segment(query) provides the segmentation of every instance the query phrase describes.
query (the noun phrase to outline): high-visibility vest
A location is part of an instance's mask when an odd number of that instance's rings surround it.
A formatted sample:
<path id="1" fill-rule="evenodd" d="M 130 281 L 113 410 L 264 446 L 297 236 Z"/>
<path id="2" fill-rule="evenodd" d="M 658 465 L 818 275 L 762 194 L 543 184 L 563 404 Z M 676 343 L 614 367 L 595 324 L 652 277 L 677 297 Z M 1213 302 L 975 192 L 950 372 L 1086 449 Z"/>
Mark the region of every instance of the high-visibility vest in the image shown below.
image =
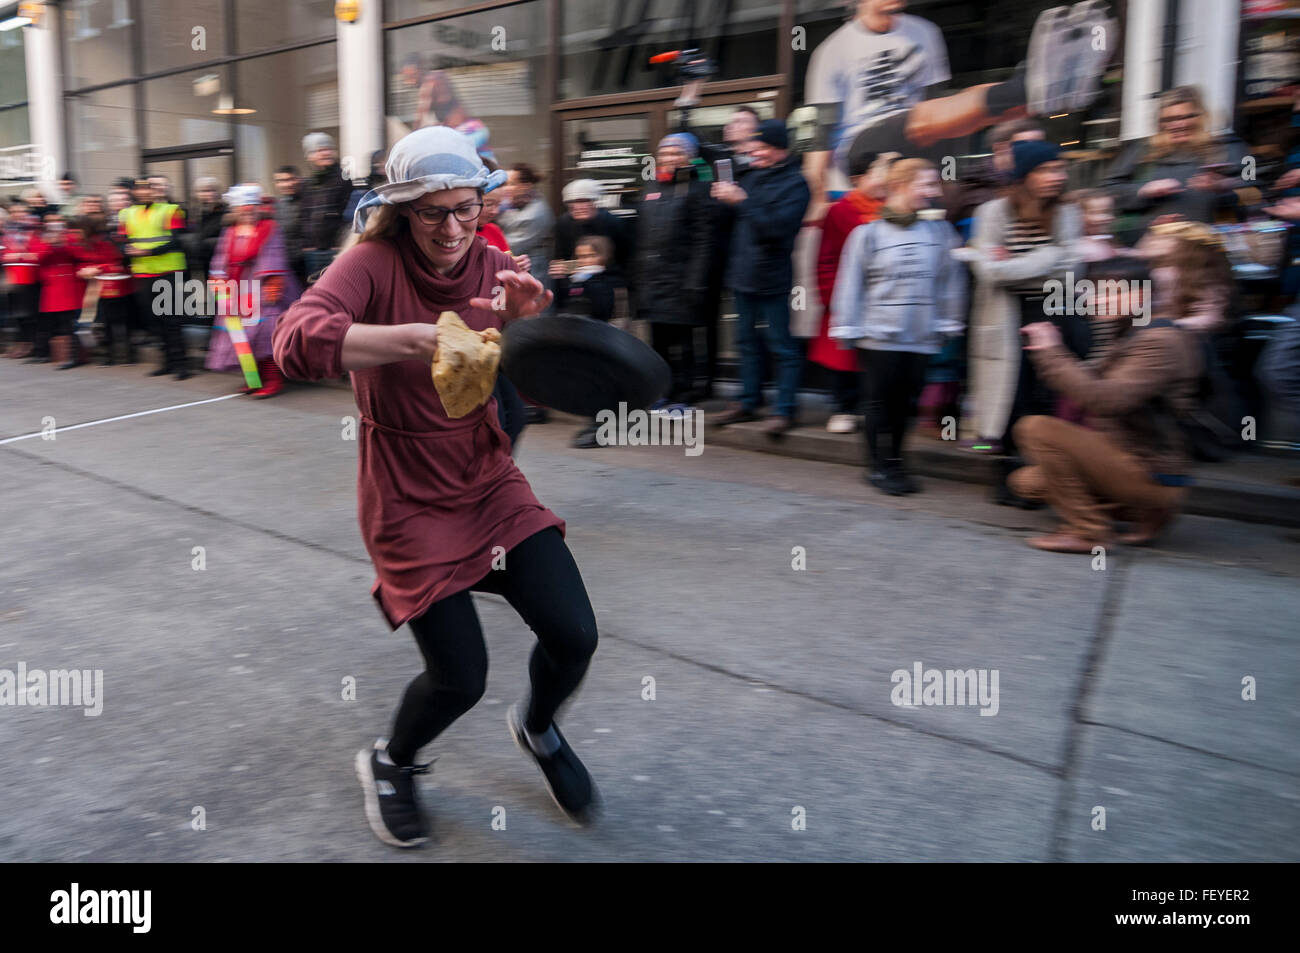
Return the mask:
<path id="1" fill-rule="evenodd" d="M 141 247 L 158 247 L 172 239 L 170 225 L 178 210 L 177 205 L 160 203 L 147 206 L 137 204 L 121 210 L 118 214 L 130 241 Z M 156 275 L 185 270 L 186 258 L 182 251 L 174 251 L 158 255 L 130 257 L 132 273 L 139 275 Z"/>

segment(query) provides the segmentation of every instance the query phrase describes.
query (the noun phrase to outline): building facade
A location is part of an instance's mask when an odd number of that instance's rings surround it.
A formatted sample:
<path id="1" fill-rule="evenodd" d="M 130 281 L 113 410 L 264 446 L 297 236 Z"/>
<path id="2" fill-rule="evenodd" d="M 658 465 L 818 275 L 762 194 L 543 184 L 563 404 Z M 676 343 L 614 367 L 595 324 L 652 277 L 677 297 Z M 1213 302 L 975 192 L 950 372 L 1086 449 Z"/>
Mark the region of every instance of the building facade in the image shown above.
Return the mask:
<path id="1" fill-rule="evenodd" d="M 699 48 L 718 64 L 689 123 L 704 136 L 716 136 L 732 108 L 746 102 L 764 115 L 790 116 L 798 139 L 808 127 L 801 111 L 810 56 L 856 6 L 842 0 L 354 0 L 53 0 L 44 3 L 0 4 L 0 190 L 36 183 L 47 189 L 65 169 L 77 175 L 83 191 L 103 192 L 112 180 L 142 171 L 167 173 L 179 200 L 200 176 L 270 186 L 276 167 L 303 163 L 300 140 L 309 131 L 326 131 L 337 138 L 347 173 L 364 178 L 373 155 L 424 122 L 449 122 L 479 137 L 483 151 L 504 166 L 525 160 L 542 171 L 553 203 L 564 183 L 579 176 L 603 180 L 607 205 L 625 211 L 644 179 L 645 157 L 682 118 L 673 105 L 681 86 L 672 66 L 650 66 L 652 54 L 686 47 Z M 1245 94 L 1238 80 L 1243 10 L 1239 0 L 1112 0 L 1124 44 L 1105 79 L 1104 96 L 1086 113 L 1052 118 L 1048 134 L 1085 158 L 1102 158 L 1117 141 L 1151 133 L 1154 94 L 1178 81 L 1204 84 L 1219 127 L 1232 125 Z M 911 0 L 907 11 L 937 24 L 946 42 L 953 89 L 1006 79 L 1023 57 L 1034 18 L 1057 0 Z M 982 153 L 982 133 L 964 142 L 967 157 Z M 1269 16 L 1296 4 L 1270 0 Z M 20 12 L 34 22 L 13 26 Z"/>

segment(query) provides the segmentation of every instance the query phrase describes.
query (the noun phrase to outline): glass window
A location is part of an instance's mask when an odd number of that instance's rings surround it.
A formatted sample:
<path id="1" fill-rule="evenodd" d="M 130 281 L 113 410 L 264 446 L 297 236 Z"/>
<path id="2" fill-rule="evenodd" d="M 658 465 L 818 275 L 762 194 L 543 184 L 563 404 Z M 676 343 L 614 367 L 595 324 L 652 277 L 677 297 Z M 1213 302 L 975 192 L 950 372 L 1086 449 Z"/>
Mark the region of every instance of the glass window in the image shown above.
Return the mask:
<path id="1" fill-rule="evenodd" d="M 131 45 L 134 26 L 129 0 L 70 0 L 63 4 L 64 63 L 66 88 L 71 89 L 129 78 L 134 74 Z"/>
<path id="2" fill-rule="evenodd" d="M 278 0 L 274 3 L 268 3 L 264 0 L 234 0 L 236 23 L 236 53 L 255 51 L 307 40 L 335 38 L 337 32 L 333 0 Z"/>
<path id="3" fill-rule="evenodd" d="M 619 216 L 633 215 L 632 203 L 645 183 L 644 173 L 649 167 L 649 117 L 645 113 L 620 116 L 571 119 L 564 122 L 564 171 L 561 180 L 592 179 L 600 183 L 602 192 L 601 204 Z"/>
<path id="4" fill-rule="evenodd" d="M 782 6 L 781 0 L 698 0 L 694 3 L 683 3 L 678 0 L 647 0 L 643 3 L 610 3 L 605 0 L 561 0 L 562 16 L 560 97 L 565 99 L 678 85 L 675 67 L 650 65 L 648 61 L 654 53 L 696 47 L 717 62 L 716 81 L 777 73 L 777 33 Z"/>
<path id="5" fill-rule="evenodd" d="M 544 82 L 547 38 L 544 0 L 532 0 L 526 3 L 467 16 L 411 26 L 388 32 L 387 58 L 389 74 L 388 92 L 389 144 L 411 129 L 434 123 L 448 124 L 474 137 L 481 153 L 506 167 L 522 160 L 547 171 L 550 144 L 549 107 Z"/>
<path id="6" fill-rule="evenodd" d="M 25 45 L 21 28 L 0 32 L 0 105 L 25 102 L 27 98 L 25 59 Z"/>
<path id="7" fill-rule="evenodd" d="M 150 149 L 172 147 L 228 139 L 231 132 L 227 116 L 214 113 L 230 90 L 228 72 L 223 68 L 217 67 L 168 76 L 142 83 L 144 99 L 145 147 Z"/>
<path id="8" fill-rule="evenodd" d="M 384 22 L 391 23 L 426 15 L 432 15 L 449 12 L 471 5 L 475 0 L 385 0 Z"/>
<path id="9" fill-rule="evenodd" d="M 0 110 L 0 188 L 8 189 L 15 186 L 30 184 L 36 180 L 40 159 L 31 141 L 27 106 L 13 108 Z"/>
<path id="10" fill-rule="evenodd" d="M 125 85 L 86 94 L 67 97 L 70 163 L 85 191 L 100 194 L 105 194 L 113 180 L 125 176 L 134 177 L 140 169 L 139 150 L 135 135 L 133 86 Z"/>
<path id="11" fill-rule="evenodd" d="M 237 116 L 236 149 L 240 181 L 257 181 L 267 192 L 273 188 L 275 168 L 292 163 L 305 172 L 305 163 L 301 147 L 302 138 L 311 131 L 327 132 L 338 141 L 339 123 L 336 45 L 329 43 L 286 53 L 252 59 L 237 64 L 237 105 L 256 109 L 255 113 Z M 359 165 L 368 169 L 368 156 Z"/>
<path id="12" fill-rule="evenodd" d="M 1027 55 L 1027 47 L 1037 17 L 1047 8 L 1060 5 L 1056 0 L 1027 0 L 1018 4 L 1000 4 L 996 17 L 971 17 L 970 3 L 963 0 L 914 0 L 907 5 L 907 14 L 929 21 L 940 30 L 951 78 L 939 86 L 949 94 L 985 84 L 999 83 L 1012 77 Z M 1072 158 L 1093 160 L 1093 150 L 1109 145 L 1117 131 L 1121 103 L 1122 37 L 1117 38 L 1116 53 L 1101 84 L 1101 94 L 1088 110 L 1041 118 L 1049 139 L 1077 153 Z M 807 102 L 807 75 L 811 58 L 826 39 L 849 20 L 848 5 L 799 0 L 796 5 L 796 24 L 806 29 L 806 50 L 795 50 L 792 84 L 793 103 L 797 106 Z M 977 132 L 952 140 L 951 152 L 960 163 L 981 158 L 987 153 L 986 133 L 997 117 L 990 117 L 987 124 Z M 1125 22 L 1126 0 L 1111 0 L 1112 15 Z"/>
<path id="13" fill-rule="evenodd" d="M 196 64 L 226 55 L 225 0 L 138 0 L 141 11 L 144 54 L 144 72 L 149 73 L 165 69 Z"/>

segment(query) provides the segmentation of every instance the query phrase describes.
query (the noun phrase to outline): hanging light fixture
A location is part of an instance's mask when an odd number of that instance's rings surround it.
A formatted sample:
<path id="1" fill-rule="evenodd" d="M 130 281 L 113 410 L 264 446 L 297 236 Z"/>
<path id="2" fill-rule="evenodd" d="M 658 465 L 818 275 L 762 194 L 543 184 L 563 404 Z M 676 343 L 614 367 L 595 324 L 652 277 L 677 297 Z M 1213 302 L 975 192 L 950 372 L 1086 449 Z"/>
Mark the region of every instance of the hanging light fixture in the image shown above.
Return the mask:
<path id="1" fill-rule="evenodd" d="M 233 96 L 228 93 L 221 93 L 218 98 L 218 105 L 210 111 L 214 114 L 221 115 L 244 115 L 256 113 L 256 109 L 249 107 L 237 107 L 234 103 Z"/>

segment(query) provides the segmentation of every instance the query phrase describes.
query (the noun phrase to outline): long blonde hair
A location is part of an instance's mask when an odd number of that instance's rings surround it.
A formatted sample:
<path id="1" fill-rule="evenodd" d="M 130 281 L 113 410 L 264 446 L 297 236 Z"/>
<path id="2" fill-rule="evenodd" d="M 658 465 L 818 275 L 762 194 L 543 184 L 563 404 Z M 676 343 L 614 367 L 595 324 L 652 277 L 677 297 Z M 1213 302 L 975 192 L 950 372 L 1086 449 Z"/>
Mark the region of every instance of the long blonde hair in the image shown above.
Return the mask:
<path id="1" fill-rule="evenodd" d="M 1158 105 L 1157 118 L 1169 107 L 1187 104 L 1195 107 L 1198 113 L 1197 127 L 1190 144 L 1191 151 L 1197 156 L 1204 157 L 1216 146 L 1215 138 L 1209 130 L 1208 118 L 1201 89 L 1194 85 L 1186 85 L 1172 88 L 1161 95 Z M 1158 125 L 1155 135 L 1151 138 L 1147 152 L 1147 159 L 1151 160 L 1163 158 L 1178 149 L 1179 145 L 1171 142 L 1170 137 L 1163 127 Z"/>

